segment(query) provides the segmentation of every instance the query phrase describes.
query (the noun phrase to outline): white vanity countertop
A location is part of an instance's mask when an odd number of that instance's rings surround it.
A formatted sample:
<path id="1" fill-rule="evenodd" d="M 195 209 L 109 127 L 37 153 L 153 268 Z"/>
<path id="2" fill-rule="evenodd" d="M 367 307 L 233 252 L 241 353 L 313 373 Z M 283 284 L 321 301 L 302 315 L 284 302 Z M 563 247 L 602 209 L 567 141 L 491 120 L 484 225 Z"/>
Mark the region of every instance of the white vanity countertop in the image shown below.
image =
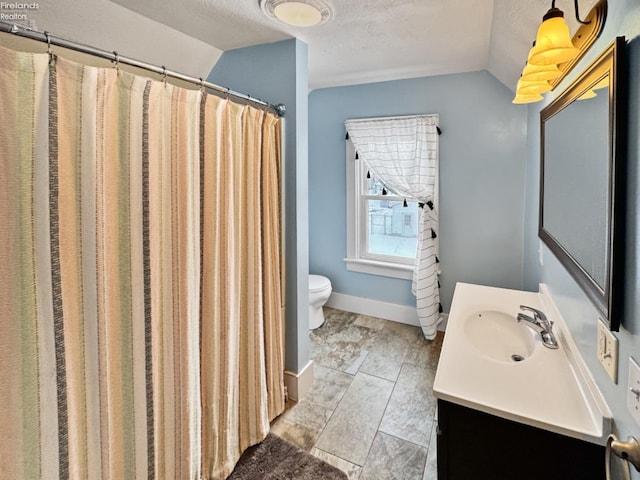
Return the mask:
<path id="1" fill-rule="evenodd" d="M 541 293 L 536 293 L 457 283 L 433 388 L 435 397 L 494 415 L 604 446 L 611 429 L 612 415 L 576 347 L 545 286 L 541 284 Z M 469 342 L 465 329 L 465 320 L 478 312 L 496 311 L 511 315 L 514 322 L 522 304 L 539 309 L 554 323 L 553 330 L 560 345 L 559 349 L 553 350 L 543 346 L 539 335 L 531 330 L 537 344 L 532 354 L 522 362 L 504 362 L 495 360 L 485 355 Z"/>

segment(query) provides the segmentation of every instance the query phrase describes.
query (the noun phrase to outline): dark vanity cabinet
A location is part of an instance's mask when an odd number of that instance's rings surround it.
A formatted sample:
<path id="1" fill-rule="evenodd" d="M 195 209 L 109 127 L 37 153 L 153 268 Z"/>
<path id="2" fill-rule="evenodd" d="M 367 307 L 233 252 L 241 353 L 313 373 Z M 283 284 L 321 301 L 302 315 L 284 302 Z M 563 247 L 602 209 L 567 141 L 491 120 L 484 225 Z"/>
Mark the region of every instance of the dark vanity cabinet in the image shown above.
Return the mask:
<path id="1" fill-rule="evenodd" d="M 438 480 L 605 480 L 605 447 L 505 419 L 439 399 L 438 404 L 438 427 L 437 446 Z"/>

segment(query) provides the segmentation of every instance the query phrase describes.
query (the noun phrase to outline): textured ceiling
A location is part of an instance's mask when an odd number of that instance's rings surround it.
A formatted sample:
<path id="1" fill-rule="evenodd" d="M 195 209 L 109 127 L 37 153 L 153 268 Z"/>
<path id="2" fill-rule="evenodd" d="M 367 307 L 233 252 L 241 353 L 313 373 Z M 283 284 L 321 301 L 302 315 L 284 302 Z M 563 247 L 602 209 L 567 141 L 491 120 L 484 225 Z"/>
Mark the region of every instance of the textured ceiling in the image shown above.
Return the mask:
<path id="1" fill-rule="evenodd" d="M 486 69 L 509 88 L 514 89 L 541 18 L 551 5 L 550 0 L 333 0 L 335 18 L 320 26 L 307 28 L 287 26 L 267 18 L 260 9 L 258 0 L 184 0 L 180 1 L 152 0 L 112 0 L 118 4 L 189 35 L 221 50 L 227 50 L 297 37 L 309 45 L 309 89 L 332 86 L 481 70 Z M 572 33 L 577 29 L 571 0 L 557 0 L 555 5 L 564 11 Z M 597 0 L 581 0 L 580 6 L 584 16 Z"/>

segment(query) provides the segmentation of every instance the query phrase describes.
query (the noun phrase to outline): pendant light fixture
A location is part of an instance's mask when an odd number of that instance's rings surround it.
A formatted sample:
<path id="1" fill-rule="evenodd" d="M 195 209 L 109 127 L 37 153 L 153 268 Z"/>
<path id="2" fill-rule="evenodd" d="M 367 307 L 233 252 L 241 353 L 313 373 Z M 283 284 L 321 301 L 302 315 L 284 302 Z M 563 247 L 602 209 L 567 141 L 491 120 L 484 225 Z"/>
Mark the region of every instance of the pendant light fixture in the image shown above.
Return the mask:
<path id="1" fill-rule="evenodd" d="M 531 94 L 517 93 L 514 99 L 513 99 L 512 103 L 517 104 L 523 104 L 534 103 L 543 100 L 544 97 L 540 94 Z"/>
<path id="2" fill-rule="evenodd" d="M 590 90 L 588 90 L 579 97 L 578 100 L 583 100 L 593 98 L 597 96 L 597 92 L 596 91 L 609 86 L 609 79 L 610 81 L 609 75 L 607 75 L 593 85 Z"/>
<path id="3" fill-rule="evenodd" d="M 598 95 L 597 94 L 594 89 L 590 89 L 585 92 L 580 96 L 579 95 L 578 100 L 584 100 L 596 97 Z"/>
<path id="4" fill-rule="evenodd" d="M 549 82 L 557 78 L 562 74 L 559 65 L 571 60 L 579 54 L 579 50 L 573 45 L 569 29 L 564 19 L 564 13 L 559 9 L 555 7 L 555 0 L 552 0 L 551 7 L 544 16 L 542 24 L 538 28 L 536 39 L 528 55 L 528 59 L 516 89 L 516 95 L 512 103 L 529 103 L 542 100 L 541 94 L 551 90 L 552 86 Z M 575 13 L 577 21 L 585 25 L 586 23 L 579 19 L 578 0 L 574 0 Z"/>
<path id="5" fill-rule="evenodd" d="M 528 62 L 532 65 L 556 65 L 570 60 L 578 54 L 578 49 L 573 45 L 568 26 L 565 21 L 563 12 L 559 9 L 555 7 L 555 0 L 553 0 L 551 9 L 544 15 L 542 23 L 538 29 L 535 47 L 531 50 Z"/>
<path id="6" fill-rule="evenodd" d="M 560 69 L 555 64 L 542 66 L 538 65 L 532 65 L 529 63 L 527 63 L 524 69 L 521 77 L 522 81 L 547 81 L 552 80 L 558 77 L 561 73 Z"/>
<path id="7" fill-rule="evenodd" d="M 520 79 L 517 85 L 516 92 L 527 95 L 532 95 L 545 93 L 551 90 L 551 86 L 548 81 L 524 81 Z"/>
<path id="8" fill-rule="evenodd" d="M 328 0 L 300 0 L 296 1 L 288 0 L 260 0 L 260 6 L 264 13 L 271 18 L 292 26 L 301 27 L 307 27 L 319 25 L 326 22 L 331 18 L 333 11 L 332 7 Z"/>
<path id="9" fill-rule="evenodd" d="M 608 87 L 610 83 L 610 79 L 609 75 L 606 75 L 599 81 L 594 85 L 593 90 L 597 90 Z"/>

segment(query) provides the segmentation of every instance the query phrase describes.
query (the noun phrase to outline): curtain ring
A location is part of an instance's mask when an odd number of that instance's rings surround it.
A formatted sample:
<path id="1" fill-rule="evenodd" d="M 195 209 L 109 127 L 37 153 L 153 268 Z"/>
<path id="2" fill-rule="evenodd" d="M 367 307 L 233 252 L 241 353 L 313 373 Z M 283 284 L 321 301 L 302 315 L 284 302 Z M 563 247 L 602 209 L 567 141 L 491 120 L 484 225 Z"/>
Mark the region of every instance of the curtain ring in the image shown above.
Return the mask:
<path id="1" fill-rule="evenodd" d="M 167 84 L 167 77 L 166 68 L 163 64 L 162 69 L 162 83 L 163 81 L 165 88 Z"/>
<path id="2" fill-rule="evenodd" d="M 115 51 L 113 52 L 114 56 L 115 69 L 118 70 L 119 70 L 119 55 L 117 51 Z"/>
<path id="3" fill-rule="evenodd" d="M 48 55 L 52 56 L 51 44 L 51 40 L 50 36 L 48 32 L 44 32 L 47 42 L 47 51 Z"/>
<path id="4" fill-rule="evenodd" d="M 202 77 L 199 78 L 200 82 L 199 84 L 200 88 L 200 90 L 203 94 L 205 91 L 204 81 Z"/>

